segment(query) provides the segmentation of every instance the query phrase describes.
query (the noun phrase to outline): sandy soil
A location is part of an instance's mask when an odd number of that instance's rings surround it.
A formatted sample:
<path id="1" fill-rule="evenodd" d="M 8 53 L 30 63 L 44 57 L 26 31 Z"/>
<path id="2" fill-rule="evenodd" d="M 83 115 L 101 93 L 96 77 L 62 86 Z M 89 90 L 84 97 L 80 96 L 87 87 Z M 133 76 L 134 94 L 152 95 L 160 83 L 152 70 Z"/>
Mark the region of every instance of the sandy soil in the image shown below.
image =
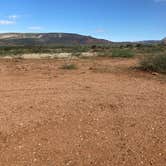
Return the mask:
<path id="1" fill-rule="evenodd" d="M 0 61 L 0 162 L 0 166 L 166 166 L 166 81 L 158 75 L 154 75 L 147 73 L 138 71 L 130 68 L 136 64 L 136 60 L 108 59 L 103 59 L 89 60 L 87 59 L 74 61 L 78 66 L 77 70 L 70 71 L 58 69 L 64 62 L 61 60 L 16 60 L 4 59 Z"/>
<path id="2" fill-rule="evenodd" d="M 17 58 L 26 59 L 49 59 L 62 58 L 60 59 L 64 58 L 68 58 L 71 57 L 71 55 L 73 60 L 74 59 L 78 59 L 77 57 L 72 56 L 72 55 L 72 53 L 66 53 L 68 52 L 64 53 L 66 52 L 62 53 L 54 53 L 50 54 L 46 53 L 34 53 L 28 54 L 18 55 L 14 56 Z M 80 52 L 80 57 L 94 57 L 98 54 L 94 52 L 82 52 L 81 54 Z M 3 59 L 12 59 L 12 56 L 4 56 Z"/>

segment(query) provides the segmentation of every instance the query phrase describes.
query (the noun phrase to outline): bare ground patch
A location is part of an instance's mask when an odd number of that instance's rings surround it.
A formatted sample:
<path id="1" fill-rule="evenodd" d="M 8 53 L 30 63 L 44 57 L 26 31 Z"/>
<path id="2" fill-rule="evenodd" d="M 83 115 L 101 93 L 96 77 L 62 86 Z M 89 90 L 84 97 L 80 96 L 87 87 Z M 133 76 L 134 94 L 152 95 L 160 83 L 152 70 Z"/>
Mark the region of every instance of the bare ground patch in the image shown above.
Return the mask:
<path id="1" fill-rule="evenodd" d="M 124 166 L 138 166 L 142 165 L 149 166 L 164 166 L 166 162 L 166 134 L 165 130 L 166 126 L 166 114 L 165 110 L 166 106 L 166 83 L 158 80 L 158 76 L 154 76 L 151 74 L 131 69 L 137 62 L 137 60 L 110 59 L 96 58 L 98 59 L 74 60 L 79 69 L 67 71 L 59 68 L 65 62 L 62 60 L 9 60 L 0 60 L 0 127 L 0 165 L 11 166 L 22 166 L 30 165 L 34 166 L 49 165 L 56 165 L 61 166 L 65 165 L 88 166 L 92 165 L 101 166 Z"/>

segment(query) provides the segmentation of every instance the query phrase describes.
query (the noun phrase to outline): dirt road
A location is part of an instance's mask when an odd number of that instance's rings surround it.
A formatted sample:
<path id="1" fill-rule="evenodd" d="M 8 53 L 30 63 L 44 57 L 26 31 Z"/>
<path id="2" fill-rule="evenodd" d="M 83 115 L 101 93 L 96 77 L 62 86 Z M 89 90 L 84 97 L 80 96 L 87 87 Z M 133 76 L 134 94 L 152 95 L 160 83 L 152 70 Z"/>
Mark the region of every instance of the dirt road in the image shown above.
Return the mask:
<path id="1" fill-rule="evenodd" d="M 166 166 L 166 80 L 161 80 L 156 76 L 129 68 L 136 64 L 135 60 L 108 59 L 88 60 L 76 60 L 78 69 L 74 71 L 58 69 L 64 62 L 59 60 L 0 60 L 0 166 Z"/>

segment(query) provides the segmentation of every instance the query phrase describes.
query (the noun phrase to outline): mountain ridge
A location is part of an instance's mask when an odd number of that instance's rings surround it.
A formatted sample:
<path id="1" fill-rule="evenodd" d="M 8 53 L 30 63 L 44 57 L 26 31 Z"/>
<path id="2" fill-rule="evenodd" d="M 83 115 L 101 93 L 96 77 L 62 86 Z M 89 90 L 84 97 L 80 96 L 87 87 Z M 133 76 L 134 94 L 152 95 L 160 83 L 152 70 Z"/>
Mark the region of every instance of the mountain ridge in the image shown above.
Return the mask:
<path id="1" fill-rule="evenodd" d="M 6 45 L 12 46 L 13 45 L 53 45 L 78 45 L 95 44 L 108 44 L 112 42 L 104 39 L 99 39 L 94 37 L 77 34 L 71 33 L 1 33 L 0 36 L 0 44 L 1 46 Z"/>

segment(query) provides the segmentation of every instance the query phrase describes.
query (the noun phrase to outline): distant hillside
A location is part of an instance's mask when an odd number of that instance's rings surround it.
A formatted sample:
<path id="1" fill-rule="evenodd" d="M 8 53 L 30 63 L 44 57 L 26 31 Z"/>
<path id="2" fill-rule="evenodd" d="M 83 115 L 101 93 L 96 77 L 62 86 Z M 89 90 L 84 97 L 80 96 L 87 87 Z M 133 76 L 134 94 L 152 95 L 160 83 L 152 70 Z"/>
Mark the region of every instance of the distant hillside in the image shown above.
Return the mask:
<path id="1" fill-rule="evenodd" d="M 160 44 L 161 42 L 161 40 L 146 40 L 144 41 L 140 41 L 137 43 L 148 44 Z"/>
<path id="2" fill-rule="evenodd" d="M 22 46 L 47 45 L 80 45 L 99 44 L 108 44 L 111 42 L 103 39 L 98 39 L 90 36 L 86 36 L 77 34 L 63 33 L 1 33 L 0 36 L 0 46 Z"/>
<path id="3" fill-rule="evenodd" d="M 141 41 L 138 43 L 147 44 L 165 44 L 166 46 L 166 37 L 161 40 L 151 40 Z"/>
<path id="4" fill-rule="evenodd" d="M 166 39 L 165 37 L 162 41 L 162 43 L 166 45 Z"/>

